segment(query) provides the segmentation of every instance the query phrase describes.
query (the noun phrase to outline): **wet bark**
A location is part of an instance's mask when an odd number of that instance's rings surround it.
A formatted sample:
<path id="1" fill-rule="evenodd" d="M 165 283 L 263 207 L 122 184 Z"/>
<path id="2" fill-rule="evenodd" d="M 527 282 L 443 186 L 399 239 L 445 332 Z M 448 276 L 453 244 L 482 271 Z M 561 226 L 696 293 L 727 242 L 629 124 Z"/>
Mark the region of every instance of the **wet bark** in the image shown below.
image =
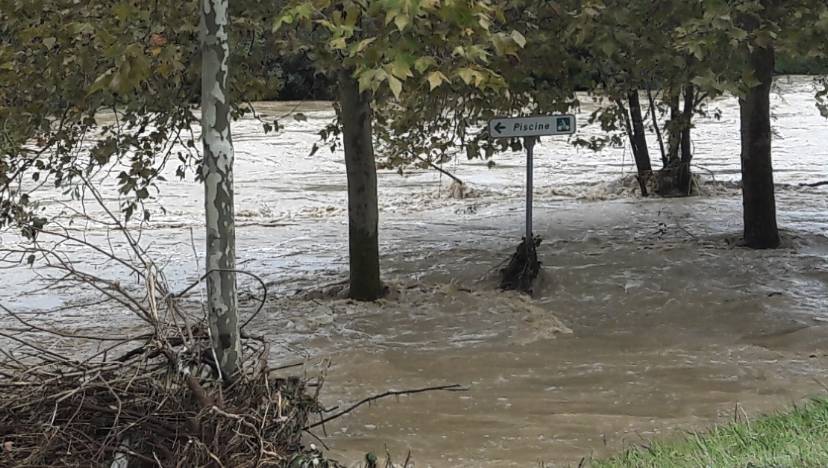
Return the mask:
<path id="1" fill-rule="evenodd" d="M 206 257 L 208 318 L 213 348 L 224 380 L 232 380 L 237 372 L 241 355 L 240 334 L 237 301 L 235 265 L 235 241 L 233 175 L 233 163 L 234 155 L 230 125 L 230 107 L 227 101 L 226 82 L 227 78 L 229 49 L 228 40 L 228 0 L 202 0 L 200 31 L 202 54 L 202 93 L 203 165 L 201 169 L 205 187 L 205 209 L 207 233 Z"/>
<path id="2" fill-rule="evenodd" d="M 670 97 L 670 121 L 668 125 L 668 165 L 675 165 L 679 159 L 679 155 L 681 136 L 681 128 L 680 123 L 681 119 L 680 98 L 680 91 L 674 91 Z"/>
<path id="3" fill-rule="evenodd" d="M 692 84 L 687 84 L 684 89 L 684 105 L 681 118 L 681 153 L 680 162 L 676 169 L 675 178 L 676 189 L 683 195 L 690 195 L 692 187 L 692 176 L 691 165 L 693 156 L 692 151 L 691 131 L 692 127 L 692 119 L 695 106 L 696 93 L 695 88 Z"/>
<path id="4" fill-rule="evenodd" d="M 637 89 L 628 93 L 628 99 L 630 106 L 634 144 L 636 162 L 640 177 L 648 177 L 652 171 L 651 162 L 646 137 L 641 106 Z"/>
<path id="5" fill-rule="evenodd" d="M 355 300 L 366 301 L 376 300 L 382 296 L 382 286 L 380 278 L 378 239 L 378 210 L 376 165 L 373 148 L 370 98 L 368 94 L 359 92 L 358 84 L 349 70 L 339 73 L 339 99 L 343 129 L 343 141 L 345 156 L 348 187 L 350 276 L 350 297 Z"/>
<path id="6" fill-rule="evenodd" d="M 662 162 L 662 166 L 665 167 L 668 165 L 668 160 L 663 137 L 659 124 L 658 113 L 658 109 L 651 89 L 648 89 L 647 92 L 650 108 L 653 126 L 659 145 Z"/>
<path id="7" fill-rule="evenodd" d="M 693 156 L 691 135 L 693 114 L 695 108 L 696 90 L 693 85 L 687 84 L 682 91 L 670 90 L 669 95 L 670 119 L 667 125 L 668 141 L 668 149 L 665 167 L 658 173 L 658 193 L 663 196 L 690 196 L 692 189 L 692 177 L 691 164 Z M 683 95 L 683 109 L 682 106 L 682 93 Z"/>
<path id="8" fill-rule="evenodd" d="M 623 114 L 625 128 L 630 142 L 638 174 L 638 180 L 642 195 L 647 198 L 648 194 L 647 183 L 652 172 L 652 169 L 644 131 L 643 118 L 637 89 L 628 93 L 627 98 L 630 107 L 629 112 L 619 99 L 616 103 Z"/>
<path id="9" fill-rule="evenodd" d="M 747 246 L 757 249 L 775 248 L 779 246 L 780 240 L 777 226 L 772 161 L 772 138 L 770 116 L 770 91 L 772 84 L 775 61 L 775 54 L 772 46 L 764 47 L 755 46 L 749 54 L 750 65 L 760 84 L 747 92 L 740 102 L 741 139 L 742 147 L 741 158 L 742 170 L 744 217 L 744 239 Z"/>

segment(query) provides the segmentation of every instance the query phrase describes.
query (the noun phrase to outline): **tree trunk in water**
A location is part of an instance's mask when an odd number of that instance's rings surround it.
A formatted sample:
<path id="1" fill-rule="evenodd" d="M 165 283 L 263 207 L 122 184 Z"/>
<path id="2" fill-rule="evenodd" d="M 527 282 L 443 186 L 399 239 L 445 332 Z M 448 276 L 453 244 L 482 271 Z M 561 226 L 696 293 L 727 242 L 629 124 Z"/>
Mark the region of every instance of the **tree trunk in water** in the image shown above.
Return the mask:
<path id="1" fill-rule="evenodd" d="M 692 152 L 691 131 L 695 100 L 695 87 L 691 84 L 687 84 L 684 89 L 684 106 L 681 121 L 681 161 L 677 168 L 676 177 L 676 186 L 679 192 L 684 195 L 689 195 L 691 191 L 692 178 L 691 165 L 693 155 Z"/>
<path id="2" fill-rule="evenodd" d="M 203 158 L 202 175 L 205 186 L 205 207 L 207 234 L 206 259 L 206 275 L 208 316 L 213 348 L 224 380 L 232 380 L 237 373 L 241 357 L 240 331 L 237 304 L 235 265 L 235 241 L 233 175 L 233 164 L 234 154 L 230 125 L 230 107 L 227 101 L 226 83 L 228 72 L 228 0 L 202 0 L 200 31 L 202 53 L 202 82 L 201 97 L 202 103 Z"/>
<path id="3" fill-rule="evenodd" d="M 348 185 L 349 231 L 350 277 L 350 298 L 362 301 L 372 301 L 382 297 L 382 286 L 380 278 L 378 239 L 378 210 L 376 166 L 373 149 L 370 99 L 368 95 L 360 92 L 357 81 L 353 77 L 350 71 L 344 71 L 339 74 L 339 96 L 343 129 L 343 139 Z"/>
<path id="4" fill-rule="evenodd" d="M 628 93 L 628 100 L 630 107 L 630 114 L 632 122 L 632 145 L 640 182 L 642 186 L 642 195 L 646 197 L 648 194 L 646 186 L 652 172 L 650 157 L 647 143 L 638 91 L 635 90 Z"/>
<path id="5" fill-rule="evenodd" d="M 756 46 L 750 54 L 750 63 L 757 78 L 761 84 L 750 90 L 740 101 L 741 138 L 742 150 L 741 154 L 744 214 L 744 238 L 747 246 L 757 249 L 777 248 L 780 243 L 776 217 L 773 171 L 772 166 L 772 138 L 770 118 L 770 91 L 772 84 L 775 61 L 773 46 L 763 47 Z"/>
<path id="6" fill-rule="evenodd" d="M 647 92 L 653 125 L 653 128 L 656 134 L 660 149 L 663 167 L 669 165 L 662 133 L 659 124 L 658 111 L 653 94 L 651 89 L 648 89 Z"/>
<path id="7" fill-rule="evenodd" d="M 673 92 L 670 97 L 670 120 L 668 126 L 668 162 L 670 166 L 674 166 L 679 160 L 679 154 L 681 135 L 681 128 L 680 123 L 681 119 L 680 102 L 680 92 Z"/>

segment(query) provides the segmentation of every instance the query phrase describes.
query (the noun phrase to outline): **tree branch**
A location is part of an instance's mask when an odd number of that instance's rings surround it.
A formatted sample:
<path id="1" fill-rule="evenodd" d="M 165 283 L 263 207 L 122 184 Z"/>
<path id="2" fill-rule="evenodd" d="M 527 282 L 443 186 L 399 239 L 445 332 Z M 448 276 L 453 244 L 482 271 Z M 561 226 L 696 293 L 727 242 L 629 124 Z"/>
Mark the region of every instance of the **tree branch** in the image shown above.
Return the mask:
<path id="1" fill-rule="evenodd" d="M 442 391 L 463 392 L 469 390 L 458 384 L 449 385 L 422 388 L 418 389 L 397 391 L 398 390 L 390 390 L 374 396 L 366 398 L 335 414 L 324 418 L 317 422 L 307 426 L 302 430 L 308 430 L 322 425 L 345 415 L 351 412 L 357 408 L 363 405 L 386 397 L 393 396 L 407 395 L 427 392 L 432 391 Z"/>

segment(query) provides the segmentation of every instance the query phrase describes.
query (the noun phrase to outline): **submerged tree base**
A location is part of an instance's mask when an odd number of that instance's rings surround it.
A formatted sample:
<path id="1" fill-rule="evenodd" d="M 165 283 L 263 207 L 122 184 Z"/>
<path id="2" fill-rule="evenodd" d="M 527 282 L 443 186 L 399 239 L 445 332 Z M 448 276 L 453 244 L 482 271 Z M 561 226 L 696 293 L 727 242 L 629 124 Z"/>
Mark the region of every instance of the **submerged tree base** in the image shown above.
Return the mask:
<path id="1" fill-rule="evenodd" d="M 680 166 L 676 167 L 665 168 L 658 171 L 654 171 L 652 175 L 653 191 L 662 197 L 668 198 L 677 197 L 686 197 L 691 196 L 697 193 L 696 188 L 698 184 L 697 178 L 693 175 L 689 169 Z"/>
<path id="2" fill-rule="evenodd" d="M 512 256 L 507 267 L 501 270 L 501 275 L 500 288 L 504 290 L 515 290 L 525 292 L 529 294 L 533 293 L 532 286 L 540 271 L 540 262 L 538 261 L 536 248 L 540 246 L 542 239 L 536 235 L 529 243 L 525 237 Z"/>

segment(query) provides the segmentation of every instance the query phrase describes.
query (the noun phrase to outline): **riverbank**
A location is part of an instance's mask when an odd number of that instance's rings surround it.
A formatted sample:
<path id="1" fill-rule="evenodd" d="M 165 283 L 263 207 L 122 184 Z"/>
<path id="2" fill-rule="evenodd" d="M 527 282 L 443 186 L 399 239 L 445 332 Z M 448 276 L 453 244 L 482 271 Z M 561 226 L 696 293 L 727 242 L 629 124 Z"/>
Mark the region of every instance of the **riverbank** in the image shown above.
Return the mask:
<path id="1" fill-rule="evenodd" d="M 591 463 L 592 468 L 639 467 L 695 467 L 699 466 L 718 467 L 748 466 L 765 467 L 828 467 L 828 399 L 821 398 L 812 400 L 787 412 L 763 417 L 753 421 L 745 420 L 728 425 L 717 427 L 706 433 L 692 433 L 683 440 L 641 444 L 619 456 Z M 738 409 L 735 416 L 739 417 Z"/>

